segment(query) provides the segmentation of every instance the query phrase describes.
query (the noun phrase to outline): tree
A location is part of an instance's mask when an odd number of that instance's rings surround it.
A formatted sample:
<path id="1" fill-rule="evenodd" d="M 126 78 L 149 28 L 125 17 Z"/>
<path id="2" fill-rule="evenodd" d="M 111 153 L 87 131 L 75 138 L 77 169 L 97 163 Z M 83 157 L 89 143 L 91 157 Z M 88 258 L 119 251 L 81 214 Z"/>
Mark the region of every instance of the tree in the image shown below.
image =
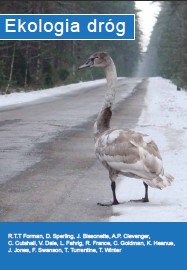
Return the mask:
<path id="1" fill-rule="evenodd" d="M 103 72 L 97 69 L 92 75 L 92 70 L 90 69 L 83 73 L 77 70 L 78 65 L 92 53 L 96 51 L 108 51 L 114 59 L 117 67 L 119 76 L 132 76 L 140 55 L 140 33 L 138 21 L 136 21 L 136 41 L 99 41 L 59 40 L 49 41 L 51 40 L 35 41 L 18 41 L 14 42 L 10 41 L 0 41 L 0 90 L 4 92 L 21 89 L 27 90 L 32 89 L 37 89 L 49 87 L 66 83 L 76 82 L 82 80 L 90 80 L 103 77 Z M 81 1 L 30 1 L 1 1 L 0 11 L 2 15 L 3 13 L 38 14 L 69 14 L 97 14 L 104 13 L 108 14 L 133 13 L 137 14 L 134 1 L 115 1 L 111 2 L 105 1 L 91 1 L 87 2 Z"/>
<path id="2" fill-rule="evenodd" d="M 161 76 L 170 80 L 179 87 L 186 88 L 187 90 L 187 78 L 186 74 L 187 72 L 187 2 L 179 1 L 162 1 L 162 8 L 157 21 L 153 30 L 150 42 L 147 53 L 144 60 L 143 67 L 143 75 L 148 76 Z"/>

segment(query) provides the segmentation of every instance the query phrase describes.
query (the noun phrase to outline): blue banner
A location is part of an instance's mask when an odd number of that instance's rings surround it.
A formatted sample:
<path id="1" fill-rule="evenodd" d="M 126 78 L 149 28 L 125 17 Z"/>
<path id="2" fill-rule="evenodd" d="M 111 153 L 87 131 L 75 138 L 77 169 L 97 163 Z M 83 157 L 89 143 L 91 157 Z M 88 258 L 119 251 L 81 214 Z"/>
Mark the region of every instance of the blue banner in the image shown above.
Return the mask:
<path id="1" fill-rule="evenodd" d="M 14 269 L 18 263 L 20 269 L 33 269 L 35 264 L 35 269 L 62 269 L 66 267 L 69 269 L 93 269 L 97 268 L 112 269 L 116 268 L 133 269 L 181 269 L 185 268 L 187 235 L 186 234 L 186 223 L 131 223 L 89 223 L 81 222 L 77 223 L 45 222 L 40 222 L 36 223 L 32 222 L 10 222 L 0 223 L 0 250 L 1 264 L 7 266 L 3 269 Z"/>
<path id="2" fill-rule="evenodd" d="M 135 14 L 104 14 L 90 15 L 86 14 L 82 15 L 78 14 L 65 14 L 61 15 L 47 14 L 2 14 L 0 17 L 0 39 L 3 40 L 135 40 Z"/>

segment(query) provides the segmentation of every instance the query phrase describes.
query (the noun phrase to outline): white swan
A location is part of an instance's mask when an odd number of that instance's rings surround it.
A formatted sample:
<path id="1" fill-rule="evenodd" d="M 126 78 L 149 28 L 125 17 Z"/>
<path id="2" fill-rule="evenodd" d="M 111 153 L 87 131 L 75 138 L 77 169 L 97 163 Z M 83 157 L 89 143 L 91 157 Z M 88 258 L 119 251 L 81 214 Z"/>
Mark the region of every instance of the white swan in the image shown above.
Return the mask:
<path id="1" fill-rule="evenodd" d="M 98 203 L 101 205 L 115 205 L 119 203 L 116 197 L 116 185 L 115 181 L 119 175 L 135 178 L 142 179 L 145 187 L 145 197 L 140 200 L 135 200 L 137 201 L 148 202 L 148 186 L 155 188 L 161 189 L 170 185 L 174 178 L 171 175 L 164 173 L 162 159 L 157 146 L 155 143 L 148 135 L 133 131 L 126 128 L 114 129 L 110 129 L 110 121 L 112 114 L 112 107 L 114 102 L 117 85 L 117 75 L 115 65 L 111 57 L 106 52 L 97 52 L 90 56 L 86 62 L 86 63 L 79 67 L 79 69 L 90 67 L 103 67 L 104 69 L 107 81 L 107 89 L 105 95 L 104 103 L 95 123 L 94 126 L 95 151 L 97 157 L 104 166 L 109 172 L 109 176 L 111 181 L 111 185 L 113 196 L 113 202 L 109 204 Z"/>

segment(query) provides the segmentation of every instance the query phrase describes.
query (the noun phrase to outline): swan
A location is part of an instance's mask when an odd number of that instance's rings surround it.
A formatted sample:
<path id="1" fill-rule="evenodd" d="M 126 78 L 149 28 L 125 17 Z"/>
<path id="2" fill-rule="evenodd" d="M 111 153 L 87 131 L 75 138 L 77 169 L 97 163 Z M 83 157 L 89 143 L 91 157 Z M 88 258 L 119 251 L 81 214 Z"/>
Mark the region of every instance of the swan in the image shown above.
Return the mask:
<path id="1" fill-rule="evenodd" d="M 112 114 L 112 107 L 114 103 L 117 86 L 117 76 L 115 64 L 107 52 L 96 52 L 90 56 L 84 64 L 78 68 L 81 69 L 88 67 L 100 67 L 104 68 L 107 82 L 107 88 L 105 94 L 104 102 L 100 112 L 94 125 L 94 130 L 95 152 L 98 159 L 108 171 L 111 182 L 111 186 L 113 197 L 113 201 L 110 203 L 97 203 L 100 205 L 104 206 L 120 204 L 119 203 L 116 196 L 116 180 L 119 175 L 143 180 L 143 183 L 145 187 L 145 195 L 143 199 L 133 201 L 149 202 L 148 193 L 148 186 L 155 188 L 161 189 L 170 185 L 174 178 L 170 174 L 164 173 L 162 158 L 155 142 L 151 139 L 149 135 L 134 131 L 127 128 L 120 128 L 110 129 L 110 122 Z"/>

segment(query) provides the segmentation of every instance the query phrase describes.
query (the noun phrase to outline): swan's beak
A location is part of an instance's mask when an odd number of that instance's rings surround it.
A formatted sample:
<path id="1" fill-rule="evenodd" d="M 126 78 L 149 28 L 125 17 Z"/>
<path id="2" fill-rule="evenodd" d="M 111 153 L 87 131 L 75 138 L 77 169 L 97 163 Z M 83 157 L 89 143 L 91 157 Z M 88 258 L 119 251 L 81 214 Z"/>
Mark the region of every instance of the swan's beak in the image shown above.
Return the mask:
<path id="1" fill-rule="evenodd" d="M 79 66 L 78 70 L 81 69 L 88 67 L 89 67 L 93 66 L 93 62 L 92 59 L 89 59 L 85 62 L 87 63 L 82 64 L 84 65 Z"/>

